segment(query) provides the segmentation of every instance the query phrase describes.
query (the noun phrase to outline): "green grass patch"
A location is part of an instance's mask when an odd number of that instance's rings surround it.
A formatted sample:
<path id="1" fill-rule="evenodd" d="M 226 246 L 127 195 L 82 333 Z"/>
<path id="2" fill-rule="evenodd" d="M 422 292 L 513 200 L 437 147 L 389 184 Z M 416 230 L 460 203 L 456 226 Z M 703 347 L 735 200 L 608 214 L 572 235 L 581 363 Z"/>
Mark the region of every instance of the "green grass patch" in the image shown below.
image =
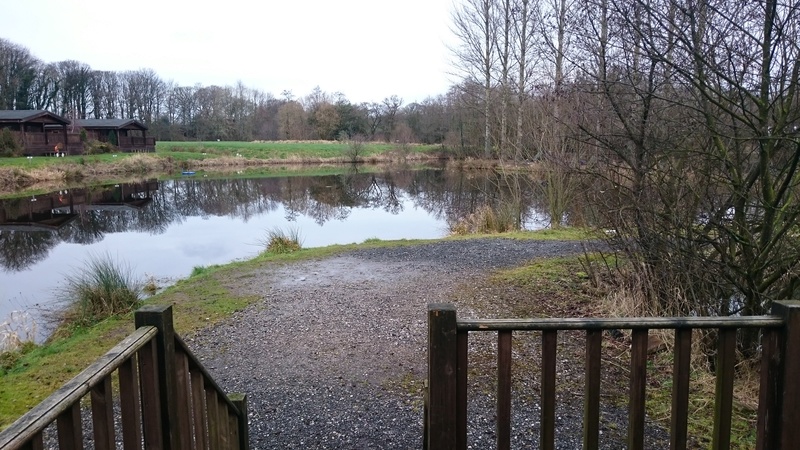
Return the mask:
<path id="1" fill-rule="evenodd" d="M 281 160 L 286 159 L 314 159 L 343 158 L 347 157 L 349 147 L 347 143 L 335 141 L 312 141 L 296 142 L 274 141 L 249 142 L 227 141 L 182 142 L 159 141 L 156 145 L 156 152 L 160 154 L 169 154 L 179 160 L 201 157 L 213 157 L 218 156 Z M 367 156 L 377 155 L 394 151 L 399 148 L 395 143 L 364 143 L 362 155 Z M 411 153 L 433 153 L 441 150 L 441 146 L 429 145 L 409 145 Z"/>
<path id="2" fill-rule="evenodd" d="M 491 233 L 483 234 L 479 233 L 473 234 L 455 234 L 444 238 L 450 240 L 454 240 L 484 238 L 488 237 L 499 238 L 526 240 L 559 241 L 579 241 L 593 239 L 593 235 L 590 230 L 582 228 L 568 228 L 555 229 L 529 230 L 519 230 L 500 233 Z"/>
<path id="3" fill-rule="evenodd" d="M 690 375 L 689 412 L 687 425 L 691 448 L 711 448 L 714 425 L 714 416 L 715 376 L 707 371 L 694 369 Z M 672 397 L 672 360 L 669 351 L 650 356 L 648 363 L 648 384 L 646 406 L 648 416 L 660 421 L 665 428 L 669 425 Z M 734 400 L 731 424 L 731 449 L 742 450 L 753 449 L 756 445 L 756 420 L 757 410 L 753 407 Z M 758 398 L 757 390 L 751 393 L 749 400 L 756 402 Z M 742 386 L 741 380 L 737 380 L 737 386 Z M 620 399 L 620 404 L 624 403 L 624 399 Z"/>

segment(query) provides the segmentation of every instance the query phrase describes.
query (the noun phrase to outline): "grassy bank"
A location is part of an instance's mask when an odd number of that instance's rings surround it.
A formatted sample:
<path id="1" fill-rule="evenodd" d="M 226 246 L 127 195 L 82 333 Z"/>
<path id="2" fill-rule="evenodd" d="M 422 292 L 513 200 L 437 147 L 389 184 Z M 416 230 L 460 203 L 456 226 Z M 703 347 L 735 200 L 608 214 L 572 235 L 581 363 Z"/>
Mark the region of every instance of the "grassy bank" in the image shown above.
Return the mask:
<path id="1" fill-rule="evenodd" d="M 437 160 L 443 155 L 441 146 L 419 145 L 405 145 L 365 142 L 355 155 L 347 143 L 321 141 L 316 142 L 157 142 L 156 153 L 138 154 L 127 153 L 57 157 L 13 158 L 0 158 L 0 193 L 32 188 L 39 184 L 46 185 L 60 185 L 71 182 L 103 180 L 136 175 L 141 177 L 150 174 L 179 172 L 183 170 L 242 170 L 255 168 L 310 164 L 345 164 L 353 161 L 373 163 L 388 163 Z"/>
<path id="2" fill-rule="evenodd" d="M 65 327 L 59 331 L 49 344 L 41 346 L 27 346 L 21 352 L 7 353 L 0 356 L 0 428 L 4 428 L 90 364 L 133 330 L 133 316 L 129 313 L 107 319 L 92 327 Z M 245 283 L 253 270 L 266 265 L 287 263 L 300 260 L 322 258 L 357 248 L 367 248 L 412 245 L 429 241 L 383 241 L 371 239 L 364 243 L 309 249 L 278 255 L 265 253 L 251 260 L 197 269 L 195 274 L 147 300 L 147 304 L 173 304 L 176 331 L 183 336 L 188 336 L 220 321 L 257 300 L 253 297 L 242 297 L 234 293 L 237 284 Z M 550 231 L 509 233 L 497 236 L 521 239 L 576 239 L 586 235 L 572 230 L 561 232 Z"/>
<path id="3" fill-rule="evenodd" d="M 194 157 L 198 155 L 206 157 L 237 157 L 266 160 L 283 161 L 308 161 L 349 160 L 353 156 L 351 146 L 345 142 L 333 141 L 264 141 L 252 142 L 211 141 L 207 142 L 158 142 L 156 149 L 159 154 L 169 153 L 176 155 Z M 364 143 L 357 156 L 362 158 L 385 157 L 397 158 L 404 156 L 409 157 L 432 156 L 441 151 L 441 146 L 413 144 L 402 145 L 389 143 L 375 142 Z"/>

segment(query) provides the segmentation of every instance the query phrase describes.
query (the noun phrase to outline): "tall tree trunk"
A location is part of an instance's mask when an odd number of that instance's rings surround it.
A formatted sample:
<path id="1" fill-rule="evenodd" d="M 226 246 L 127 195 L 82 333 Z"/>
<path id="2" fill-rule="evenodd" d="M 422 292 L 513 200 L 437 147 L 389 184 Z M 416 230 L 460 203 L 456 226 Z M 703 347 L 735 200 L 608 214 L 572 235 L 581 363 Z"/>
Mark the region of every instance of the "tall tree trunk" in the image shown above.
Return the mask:
<path id="1" fill-rule="evenodd" d="M 519 30 L 517 38 L 519 47 L 518 75 L 517 84 L 517 104 L 516 135 L 514 160 L 517 161 L 521 160 L 523 149 L 523 122 L 524 106 L 526 97 L 527 75 L 528 28 L 529 12 L 528 8 L 529 4 L 529 0 L 521 0 L 522 8 L 520 12 Z"/>
<path id="2" fill-rule="evenodd" d="M 492 53 L 492 35 L 489 31 L 493 29 L 491 7 L 491 0 L 483 0 L 483 8 L 484 36 L 485 40 L 484 47 L 484 73 L 483 71 L 484 82 L 484 158 L 488 159 L 491 158 L 490 107 L 491 87 Z"/>

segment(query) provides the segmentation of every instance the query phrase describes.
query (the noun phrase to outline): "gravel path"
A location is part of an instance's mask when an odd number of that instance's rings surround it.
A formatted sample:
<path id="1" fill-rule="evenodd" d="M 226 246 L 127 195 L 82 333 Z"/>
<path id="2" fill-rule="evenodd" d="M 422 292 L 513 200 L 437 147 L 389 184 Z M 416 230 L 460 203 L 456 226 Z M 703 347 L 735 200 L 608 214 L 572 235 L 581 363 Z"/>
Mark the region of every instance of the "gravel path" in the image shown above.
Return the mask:
<path id="1" fill-rule="evenodd" d="M 417 449 L 422 447 L 422 381 L 426 376 L 427 304 L 435 302 L 454 302 L 454 291 L 478 282 L 492 269 L 515 266 L 535 258 L 583 252 L 581 243 L 480 239 L 378 249 L 359 250 L 320 260 L 263 267 L 232 282 L 242 294 L 256 294 L 261 300 L 222 323 L 188 340 L 191 347 L 226 391 L 248 393 L 251 442 L 253 449 Z M 530 448 L 538 439 L 537 385 L 533 382 L 517 382 L 515 374 L 514 446 Z M 494 437 L 494 415 L 490 390 L 479 386 L 470 393 L 470 448 L 491 448 Z M 558 448 L 580 448 L 581 397 L 559 393 Z M 604 429 L 615 436 L 624 433 L 624 411 L 604 406 Z M 559 367 L 559 377 L 581 376 L 581 367 Z M 457 304 L 459 316 L 470 317 L 471 305 Z M 616 437 L 603 448 L 621 448 Z"/>

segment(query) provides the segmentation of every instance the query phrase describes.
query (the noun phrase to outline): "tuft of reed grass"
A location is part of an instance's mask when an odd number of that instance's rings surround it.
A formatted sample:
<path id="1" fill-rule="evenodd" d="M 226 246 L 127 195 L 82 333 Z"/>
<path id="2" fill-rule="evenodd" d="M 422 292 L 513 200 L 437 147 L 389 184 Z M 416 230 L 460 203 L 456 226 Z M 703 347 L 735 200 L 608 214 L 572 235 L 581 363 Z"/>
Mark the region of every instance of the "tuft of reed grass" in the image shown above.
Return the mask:
<path id="1" fill-rule="evenodd" d="M 37 324 L 33 317 L 26 312 L 20 311 L 12 311 L 4 322 L 0 323 L 0 354 L 10 352 L 17 351 L 27 343 L 35 340 L 37 329 Z"/>
<path id="2" fill-rule="evenodd" d="M 92 256 L 83 266 L 67 277 L 67 299 L 70 305 L 65 318 L 68 323 L 87 326 L 97 323 L 108 317 L 133 310 L 140 302 L 140 293 L 142 289 L 142 283 L 134 277 L 131 269 L 107 255 Z"/>
<path id="3" fill-rule="evenodd" d="M 520 230 L 520 223 L 513 207 L 504 204 L 496 208 L 486 205 L 479 207 L 476 211 L 457 221 L 449 224 L 449 229 L 450 233 L 455 235 L 478 234 L 501 233 Z"/>
<path id="4" fill-rule="evenodd" d="M 153 276 L 150 276 L 144 284 L 141 290 L 146 294 L 151 296 L 156 294 L 158 290 L 158 286 L 157 282 Z"/>
<path id="5" fill-rule="evenodd" d="M 266 237 L 262 243 L 266 248 L 267 252 L 275 254 L 282 254 L 291 253 L 300 250 L 302 247 L 302 238 L 299 229 L 295 227 L 291 227 L 286 231 L 279 229 L 273 229 L 268 231 Z"/>
<path id="6" fill-rule="evenodd" d="M 191 272 L 190 277 L 194 277 L 199 276 L 205 274 L 208 270 L 208 268 L 204 266 L 194 266 Z"/>

